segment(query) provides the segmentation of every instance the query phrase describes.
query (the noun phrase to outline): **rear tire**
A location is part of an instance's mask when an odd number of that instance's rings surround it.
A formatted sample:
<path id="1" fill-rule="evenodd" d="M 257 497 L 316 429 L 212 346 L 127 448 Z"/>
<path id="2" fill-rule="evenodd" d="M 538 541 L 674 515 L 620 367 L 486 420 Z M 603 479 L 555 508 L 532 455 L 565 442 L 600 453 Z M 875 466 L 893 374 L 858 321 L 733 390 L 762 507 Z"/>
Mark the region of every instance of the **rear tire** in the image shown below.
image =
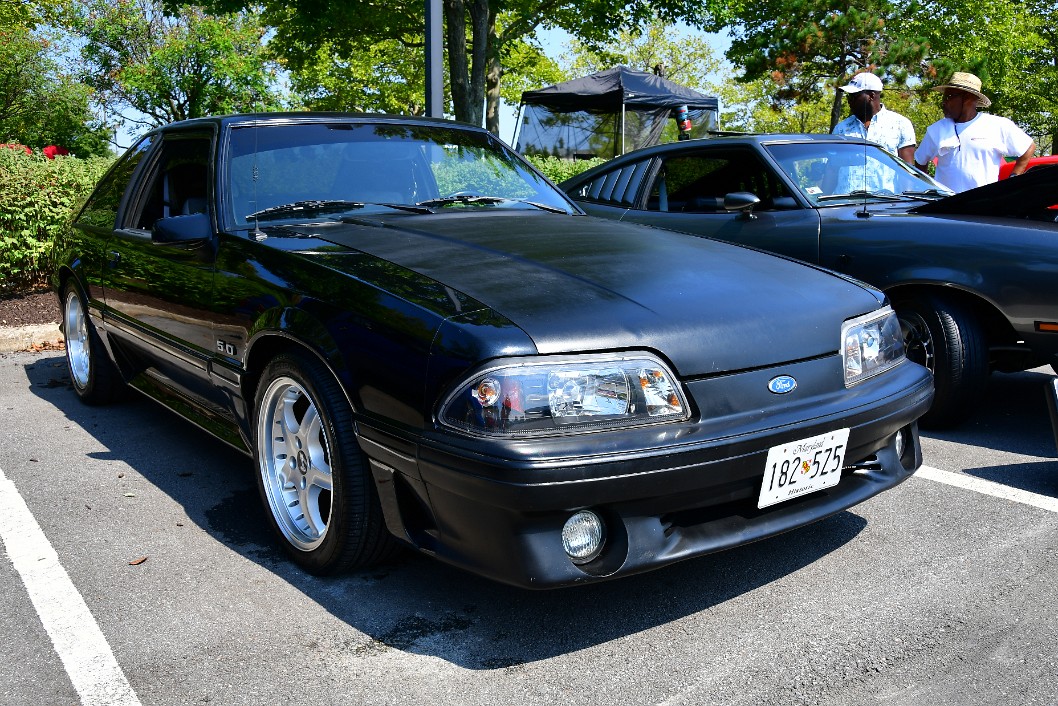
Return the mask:
<path id="1" fill-rule="evenodd" d="M 322 364 L 304 355 L 278 355 L 264 370 L 255 400 L 254 452 L 259 490 L 273 528 L 289 556 L 306 571 L 318 575 L 328 575 L 370 566 L 389 558 L 400 545 L 386 529 L 373 479 L 355 437 L 352 411 L 337 381 Z"/>
<path id="2" fill-rule="evenodd" d="M 894 304 L 903 332 L 905 348 L 909 359 L 927 367 L 934 375 L 935 396 L 931 409 L 918 421 L 923 428 L 942 428 L 956 425 L 973 413 L 983 394 L 987 381 L 989 370 L 986 341 L 973 315 L 966 309 L 950 299 L 935 295 L 926 295 L 920 298 L 904 300 Z"/>
<path id="3" fill-rule="evenodd" d="M 114 401 L 124 393 L 125 386 L 117 368 L 109 357 L 95 328 L 89 318 L 86 303 L 77 286 L 72 281 L 64 288 L 63 301 L 63 328 L 67 366 L 74 390 L 81 401 L 90 405 L 101 405 Z"/>

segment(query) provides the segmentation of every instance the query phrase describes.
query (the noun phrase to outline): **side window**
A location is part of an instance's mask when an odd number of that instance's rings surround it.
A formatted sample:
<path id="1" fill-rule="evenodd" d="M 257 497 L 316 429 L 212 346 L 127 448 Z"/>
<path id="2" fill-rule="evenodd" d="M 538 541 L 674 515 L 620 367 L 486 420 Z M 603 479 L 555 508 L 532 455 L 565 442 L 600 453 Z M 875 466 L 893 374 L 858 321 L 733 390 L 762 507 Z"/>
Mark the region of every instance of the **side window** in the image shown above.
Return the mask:
<path id="1" fill-rule="evenodd" d="M 652 185 L 647 205 L 647 210 L 678 212 L 707 213 L 724 213 L 724 197 L 731 192 L 751 192 L 761 200 L 760 210 L 787 208 L 794 204 L 785 185 L 749 150 L 716 150 L 694 155 L 669 158 L 664 161 Z"/>
<path id="2" fill-rule="evenodd" d="M 85 204 L 77 219 L 79 223 L 99 228 L 111 229 L 115 227 L 118 210 L 123 196 L 130 182 L 133 173 L 152 143 L 152 136 L 147 136 L 125 153 L 100 183 Z"/>
<path id="3" fill-rule="evenodd" d="M 162 146 L 161 154 L 144 181 L 146 187 L 139 195 L 126 220 L 127 227 L 150 230 L 159 219 L 173 216 L 207 212 L 208 200 L 210 138 L 205 136 L 167 136 Z"/>

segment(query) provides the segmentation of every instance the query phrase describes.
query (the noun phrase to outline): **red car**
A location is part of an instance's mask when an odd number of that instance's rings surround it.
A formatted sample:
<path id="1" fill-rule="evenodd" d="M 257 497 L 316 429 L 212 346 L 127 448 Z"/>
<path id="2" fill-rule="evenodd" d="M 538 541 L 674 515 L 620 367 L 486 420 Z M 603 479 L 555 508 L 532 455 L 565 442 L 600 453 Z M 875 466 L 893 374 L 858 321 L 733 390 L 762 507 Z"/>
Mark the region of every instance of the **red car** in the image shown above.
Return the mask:
<path id="1" fill-rule="evenodd" d="M 1058 155 L 1051 155 L 1047 156 L 1035 157 L 1029 161 L 1028 169 L 1032 169 L 1044 165 L 1058 165 Z M 1007 179 L 1010 175 L 1014 166 L 1015 162 L 1011 161 L 1000 166 L 999 177 L 1000 180 Z"/>

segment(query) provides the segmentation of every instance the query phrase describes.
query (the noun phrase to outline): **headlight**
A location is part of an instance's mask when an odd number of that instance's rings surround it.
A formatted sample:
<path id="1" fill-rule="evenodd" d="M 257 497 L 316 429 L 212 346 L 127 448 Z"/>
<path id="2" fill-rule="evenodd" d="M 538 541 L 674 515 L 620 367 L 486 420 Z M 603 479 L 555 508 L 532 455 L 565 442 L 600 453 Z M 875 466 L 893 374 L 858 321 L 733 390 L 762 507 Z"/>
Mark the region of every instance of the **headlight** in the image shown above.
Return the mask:
<path id="1" fill-rule="evenodd" d="M 845 382 L 846 387 L 850 387 L 862 381 L 881 373 L 897 364 L 904 356 L 903 338 L 899 322 L 893 310 L 888 306 L 878 311 L 844 322 L 841 335 Z"/>
<path id="2" fill-rule="evenodd" d="M 460 384 L 442 406 L 440 417 L 442 424 L 465 431 L 498 436 L 525 436 L 672 421 L 688 418 L 688 407 L 674 375 L 654 356 L 642 353 L 625 356 L 590 356 L 560 359 L 520 359 L 488 368 Z"/>

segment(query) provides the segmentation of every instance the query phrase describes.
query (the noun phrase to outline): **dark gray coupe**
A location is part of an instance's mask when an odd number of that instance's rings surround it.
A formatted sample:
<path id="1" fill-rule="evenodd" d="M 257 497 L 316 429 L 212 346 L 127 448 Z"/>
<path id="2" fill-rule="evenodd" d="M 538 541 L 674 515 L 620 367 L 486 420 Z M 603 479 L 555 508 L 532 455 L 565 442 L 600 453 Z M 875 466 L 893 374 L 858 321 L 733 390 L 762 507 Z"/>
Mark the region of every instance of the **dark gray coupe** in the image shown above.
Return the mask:
<path id="1" fill-rule="evenodd" d="M 705 239 L 586 217 L 531 166 L 485 131 L 442 121 L 301 113 L 197 119 L 146 134 L 106 175 L 59 244 L 54 286 L 61 298 L 68 364 L 75 392 L 85 403 L 106 403 L 131 386 L 253 457 L 262 501 L 279 542 L 309 572 L 330 573 L 377 563 L 400 543 L 496 580 L 537 588 L 593 581 L 642 571 L 790 530 L 848 508 L 907 479 L 922 464 L 916 421 L 932 401 L 930 373 L 905 358 L 897 319 L 878 289 L 795 261 Z"/>
<path id="2" fill-rule="evenodd" d="M 939 426 L 958 422 L 973 410 L 990 371 L 1018 371 L 1058 361 L 1058 210 L 1048 208 L 1058 202 L 1058 168 L 1038 168 L 1023 176 L 956 195 L 875 144 L 857 139 L 814 135 L 763 135 L 686 141 L 644 149 L 623 156 L 562 183 L 562 188 L 588 213 L 628 223 L 638 223 L 697 234 L 776 252 L 852 275 L 886 291 L 900 319 L 908 356 L 929 368 L 935 375 L 935 402 L 921 423 Z"/>

